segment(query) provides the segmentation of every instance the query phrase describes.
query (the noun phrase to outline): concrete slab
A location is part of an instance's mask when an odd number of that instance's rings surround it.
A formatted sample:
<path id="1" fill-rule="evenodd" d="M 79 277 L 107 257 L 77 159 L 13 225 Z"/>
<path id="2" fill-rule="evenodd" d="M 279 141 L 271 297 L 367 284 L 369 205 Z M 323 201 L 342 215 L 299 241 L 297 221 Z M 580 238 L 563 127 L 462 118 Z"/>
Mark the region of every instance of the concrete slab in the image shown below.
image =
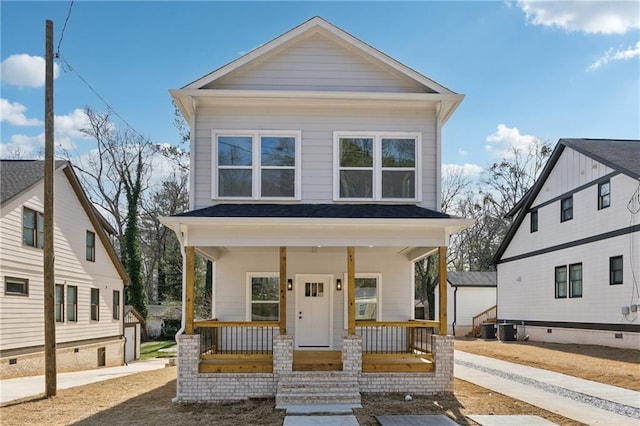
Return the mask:
<path id="1" fill-rule="evenodd" d="M 315 414 L 319 413 L 340 414 L 352 414 L 354 408 L 362 408 L 362 404 L 282 404 L 276 406 L 276 409 L 285 409 L 287 414 Z"/>
<path id="2" fill-rule="evenodd" d="M 318 416 L 307 416 L 301 415 L 299 416 L 286 416 L 284 420 L 283 426 L 323 426 L 327 425 L 338 426 L 359 426 L 356 417 L 353 415 L 340 415 Z"/>
<path id="3" fill-rule="evenodd" d="M 457 426 L 457 423 L 445 415 L 382 415 L 380 416 L 375 416 L 376 420 L 380 423 L 381 426 L 421 426 L 425 425 L 434 426 Z"/>
<path id="4" fill-rule="evenodd" d="M 556 425 L 556 424 L 538 416 L 528 415 L 469 415 L 468 417 L 475 422 L 482 426 L 541 426 Z"/>

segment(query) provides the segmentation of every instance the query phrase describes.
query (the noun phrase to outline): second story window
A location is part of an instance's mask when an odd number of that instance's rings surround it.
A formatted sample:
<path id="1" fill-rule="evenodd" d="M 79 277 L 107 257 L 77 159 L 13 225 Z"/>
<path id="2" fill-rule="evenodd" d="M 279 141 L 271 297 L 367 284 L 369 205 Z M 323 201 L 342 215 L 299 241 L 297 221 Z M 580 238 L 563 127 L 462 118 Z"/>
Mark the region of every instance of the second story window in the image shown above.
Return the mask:
<path id="1" fill-rule="evenodd" d="M 530 211 L 530 231 L 531 233 L 539 231 L 538 230 L 538 211 L 537 209 Z"/>
<path id="2" fill-rule="evenodd" d="M 611 202 L 610 197 L 610 181 L 608 180 L 605 182 L 603 182 L 598 185 L 598 210 L 603 209 L 609 207 Z"/>
<path id="3" fill-rule="evenodd" d="M 95 262 L 95 233 L 91 231 L 87 231 L 86 234 L 86 260 L 93 262 Z"/>
<path id="4" fill-rule="evenodd" d="M 411 133 L 392 133 L 388 134 L 365 132 L 334 132 L 334 196 L 336 200 L 342 199 L 363 200 L 419 200 L 419 186 L 420 134 Z"/>
<path id="5" fill-rule="evenodd" d="M 561 201 L 561 222 L 564 222 L 572 219 L 573 217 L 573 200 L 572 196 L 568 196 L 570 197 L 563 198 Z"/>
<path id="6" fill-rule="evenodd" d="M 32 247 L 43 248 L 44 244 L 44 218 L 43 214 L 25 207 L 23 210 L 23 242 L 24 244 Z"/>
<path id="7" fill-rule="evenodd" d="M 300 175 L 300 132 L 283 132 L 251 131 L 247 132 L 231 131 L 213 132 L 214 147 L 213 151 L 215 170 L 214 175 L 213 198 L 234 199 L 299 199 Z"/>

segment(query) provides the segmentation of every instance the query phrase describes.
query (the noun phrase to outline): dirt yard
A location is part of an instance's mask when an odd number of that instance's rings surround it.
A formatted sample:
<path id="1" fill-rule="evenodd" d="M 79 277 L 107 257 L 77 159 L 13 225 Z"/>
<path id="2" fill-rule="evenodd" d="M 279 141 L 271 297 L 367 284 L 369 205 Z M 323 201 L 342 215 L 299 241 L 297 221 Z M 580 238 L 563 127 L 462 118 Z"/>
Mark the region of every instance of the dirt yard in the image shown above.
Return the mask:
<path id="1" fill-rule="evenodd" d="M 175 395 L 176 367 L 163 369 L 59 391 L 57 396 L 49 400 L 42 399 L 0 408 L 0 421 L 1 425 L 64 425 L 68 424 L 91 425 L 203 424 L 214 425 L 282 425 L 285 412 L 274 409 L 274 399 L 261 399 L 229 404 L 173 404 L 171 400 Z M 576 345 L 544 345 L 529 343 L 510 343 L 475 341 L 456 341 L 456 348 L 472 352 L 547 368 L 568 373 L 566 366 L 572 366 L 571 374 L 637 390 L 640 377 L 640 351 L 632 351 Z M 373 416 L 387 414 L 446 414 L 460 424 L 475 424 L 464 417 L 471 414 L 525 414 L 538 415 L 560 425 L 575 425 L 580 424 L 565 418 L 463 381 L 455 380 L 453 396 L 414 397 L 412 401 L 404 401 L 404 395 L 365 395 L 362 400 L 364 408 L 355 410 L 360 425 L 378 425 Z"/>

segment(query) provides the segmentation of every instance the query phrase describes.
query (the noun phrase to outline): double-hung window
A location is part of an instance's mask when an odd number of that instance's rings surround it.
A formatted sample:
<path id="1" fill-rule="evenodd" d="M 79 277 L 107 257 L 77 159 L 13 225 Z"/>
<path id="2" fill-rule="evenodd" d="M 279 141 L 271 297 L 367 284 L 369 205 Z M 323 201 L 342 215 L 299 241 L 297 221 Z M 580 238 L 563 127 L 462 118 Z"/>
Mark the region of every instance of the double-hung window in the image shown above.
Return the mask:
<path id="1" fill-rule="evenodd" d="M 577 298 L 582 297 L 583 289 L 583 282 L 582 277 L 583 273 L 582 268 L 582 262 L 577 264 L 573 264 L 569 266 L 569 298 Z"/>
<path id="2" fill-rule="evenodd" d="M 379 311 L 380 313 L 381 287 L 382 275 L 379 273 L 357 273 L 355 276 L 355 319 L 358 321 L 375 321 L 380 320 Z M 344 291 L 344 301 L 345 311 L 344 315 L 345 321 L 345 328 L 348 327 L 348 291 Z M 346 284 L 348 278 L 346 273 L 343 278 Z"/>
<path id="3" fill-rule="evenodd" d="M 64 285 L 55 284 L 55 322 L 64 322 Z"/>
<path id="4" fill-rule="evenodd" d="M 420 170 L 419 163 L 421 148 L 421 138 L 419 133 L 334 132 L 334 199 L 339 200 L 377 200 L 420 201 Z"/>
<path id="5" fill-rule="evenodd" d="M 623 256 L 615 256 L 610 258 L 610 285 L 614 285 L 623 284 Z"/>
<path id="6" fill-rule="evenodd" d="M 555 298 L 567 298 L 567 266 L 559 266 L 555 268 Z"/>
<path id="7" fill-rule="evenodd" d="M 598 209 L 600 210 L 609 207 L 611 202 L 610 195 L 610 181 L 608 180 L 605 182 L 603 182 L 598 185 Z"/>
<path id="8" fill-rule="evenodd" d="M 230 199 L 299 199 L 301 182 L 300 169 L 300 149 L 301 131 L 214 131 L 212 135 L 214 172 L 213 179 L 213 198 Z"/>
<path id="9" fill-rule="evenodd" d="M 67 321 L 72 322 L 77 322 L 77 286 L 67 286 Z"/>
<path id="10" fill-rule="evenodd" d="M 90 310 L 90 319 L 93 321 L 99 321 L 99 307 L 100 309 L 99 302 L 99 289 L 92 288 L 90 291 L 90 303 L 91 301 Z"/>
<path id="11" fill-rule="evenodd" d="M 120 318 L 120 291 L 114 290 L 113 289 L 112 296 L 112 319 L 117 320 Z"/>
<path id="12" fill-rule="evenodd" d="M 572 219 L 573 217 L 573 198 L 574 197 L 571 196 L 564 198 L 561 201 L 561 222 L 564 222 Z"/>
<path id="13" fill-rule="evenodd" d="M 25 207 L 23 210 L 23 243 L 31 247 L 42 248 L 44 247 L 44 214 Z"/>
<path id="14" fill-rule="evenodd" d="M 88 261 L 95 262 L 95 233 L 91 231 L 86 231 L 86 260 Z"/>
<path id="15" fill-rule="evenodd" d="M 538 209 L 536 209 L 530 211 L 530 232 L 533 233 L 538 231 Z"/>
<path id="16" fill-rule="evenodd" d="M 253 321 L 279 321 L 279 278 L 278 274 L 272 273 L 248 273 L 247 278 L 248 283 L 249 299 L 248 320 Z"/>

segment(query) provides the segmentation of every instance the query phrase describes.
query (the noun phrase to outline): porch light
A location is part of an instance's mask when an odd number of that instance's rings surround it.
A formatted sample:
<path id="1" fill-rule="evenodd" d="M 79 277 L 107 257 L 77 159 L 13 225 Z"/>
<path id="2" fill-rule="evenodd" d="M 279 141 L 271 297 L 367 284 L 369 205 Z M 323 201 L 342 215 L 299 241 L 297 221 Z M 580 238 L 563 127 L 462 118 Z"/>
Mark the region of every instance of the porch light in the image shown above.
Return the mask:
<path id="1" fill-rule="evenodd" d="M 288 279 L 287 282 L 287 289 L 288 291 L 292 291 L 293 290 L 293 286 L 292 279 Z"/>
<path id="2" fill-rule="evenodd" d="M 342 289 L 342 281 L 339 277 L 336 281 L 336 289 L 337 291 L 341 291 Z"/>

